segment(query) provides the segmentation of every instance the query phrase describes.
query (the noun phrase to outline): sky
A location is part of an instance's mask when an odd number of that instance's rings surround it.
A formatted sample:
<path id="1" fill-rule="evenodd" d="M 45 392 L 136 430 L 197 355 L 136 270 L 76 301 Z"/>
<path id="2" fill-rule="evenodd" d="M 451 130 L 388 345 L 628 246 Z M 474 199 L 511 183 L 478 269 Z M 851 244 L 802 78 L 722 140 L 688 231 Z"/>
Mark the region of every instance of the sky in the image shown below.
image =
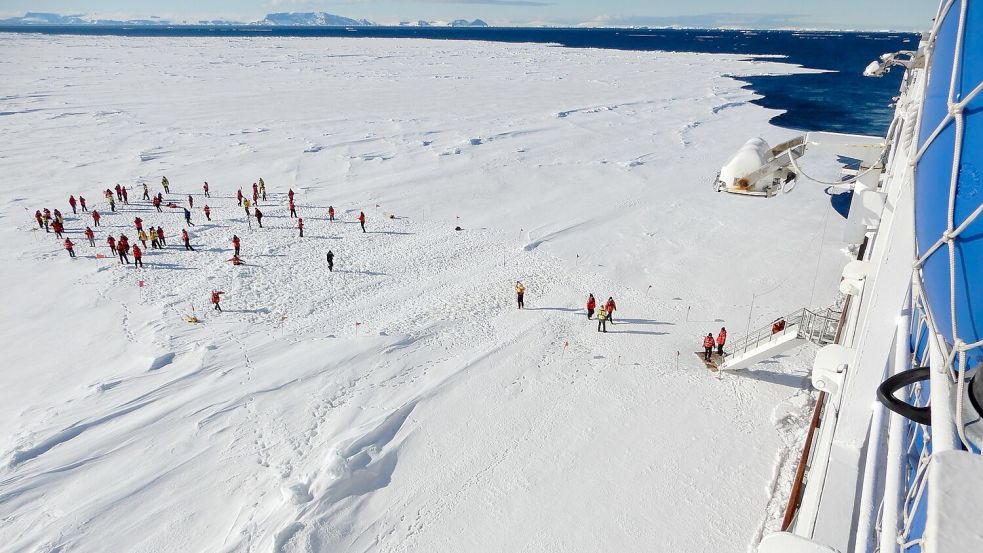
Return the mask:
<path id="1" fill-rule="evenodd" d="M 0 17 L 17 16 L 29 11 L 51 12 L 63 14 L 96 14 L 106 18 L 133 18 L 158 16 L 174 21 L 189 21 L 223 18 L 241 21 L 260 20 L 266 13 L 290 11 L 323 11 L 342 16 L 367 19 L 382 24 L 421 20 L 481 19 L 495 25 L 563 25 L 594 24 L 599 26 L 674 25 L 707 27 L 812 28 L 895 30 L 927 30 L 938 3 L 931 0 L 828 0 L 805 3 L 782 0 L 753 0 L 741 3 L 726 0 L 537 0 L 166 0 L 0 0 Z"/>

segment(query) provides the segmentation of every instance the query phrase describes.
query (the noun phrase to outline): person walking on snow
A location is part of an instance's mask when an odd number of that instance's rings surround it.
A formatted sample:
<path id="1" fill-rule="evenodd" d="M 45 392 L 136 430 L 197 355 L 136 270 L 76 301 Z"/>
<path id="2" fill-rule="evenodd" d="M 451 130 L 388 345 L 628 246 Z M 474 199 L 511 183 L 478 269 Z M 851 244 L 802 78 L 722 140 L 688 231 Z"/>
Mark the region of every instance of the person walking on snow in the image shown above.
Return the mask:
<path id="1" fill-rule="evenodd" d="M 60 210 L 56 209 L 54 211 L 54 219 L 58 222 L 64 225 L 64 218 Z"/>
<path id="2" fill-rule="evenodd" d="M 727 332 L 725 327 L 721 327 L 716 340 L 717 346 L 717 354 L 723 357 L 723 350 L 726 340 L 727 336 Z"/>
<path id="3" fill-rule="evenodd" d="M 291 187 L 289 190 L 288 188 L 288 198 L 290 202 L 292 202 L 294 198 L 294 192 Z"/>
<path id="4" fill-rule="evenodd" d="M 115 187 L 116 196 L 118 201 L 122 201 L 122 188 L 120 184 L 117 184 Z"/>
<path id="5" fill-rule="evenodd" d="M 615 324 L 613 317 L 613 314 L 617 307 L 612 297 L 609 297 L 605 305 L 605 309 L 607 313 L 607 317 L 609 321 L 612 325 Z"/>
<path id="6" fill-rule="evenodd" d="M 115 212 L 116 210 L 116 206 L 115 201 L 112 196 L 111 194 L 108 199 L 111 210 L 111 211 Z"/>
<path id="7" fill-rule="evenodd" d="M 245 213 L 245 215 L 247 219 L 248 220 L 250 216 L 250 209 L 249 209 L 252 204 L 248 198 L 247 198 L 243 200 L 243 205 Z"/>
<path id="8" fill-rule="evenodd" d="M 111 235 L 110 234 L 107 238 L 107 243 L 109 247 L 109 248 L 115 255 L 116 251 L 116 243 L 115 238 Z"/>
<path id="9" fill-rule="evenodd" d="M 146 232 L 142 229 L 138 232 L 138 238 L 141 242 L 142 243 L 144 248 L 146 249 L 147 248 L 146 239 L 147 241 L 147 236 Z"/>
<path id="10" fill-rule="evenodd" d="M 90 244 L 90 247 L 95 247 L 94 235 L 94 231 L 89 227 L 87 226 L 84 232 L 84 234 L 88 240 Z"/>
<path id="11" fill-rule="evenodd" d="M 121 190 L 122 196 L 122 200 L 124 204 L 128 205 L 128 195 L 127 188 L 122 186 Z"/>
<path id="12" fill-rule="evenodd" d="M 263 228 L 262 221 L 263 214 L 262 213 L 258 208 L 254 208 L 254 214 L 257 220 L 259 228 Z"/>
<path id="13" fill-rule="evenodd" d="M 45 227 L 44 219 L 40 210 L 36 210 L 35 217 L 36 220 L 39 226 L 39 229 L 44 229 Z"/>
<path id="14" fill-rule="evenodd" d="M 263 201 L 267 201 L 266 190 L 265 182 L 260 177 L 259 182 L 259 187 L 261 196 Z"/>
<path id="15" fill-rule="evenodd" d="M 88 211 L 87 209 L 86 202 L 85 198 L 80 195 L 78 198 L 79 204 L 83 213 Z"/>
<path id="16" fill-rule="evenodd" d="M 50 223 L 52 218 L 50 210 L 48 208 L 44 208 L 43 217 L 44 227 L 46 232 L 50 232 Z"/>
<path id="17" fill-rule="evenodd" d="M 596 305 L 596 301 L 592 293 L 590 293 L 586 303 L 587 317 L 589 321 L 594 313 Z"/>
<path id="18" fill-rule="evenodd" d="M 205 198 L 206 197 L 210 197 L 209 188 L 207 181 L 204 181 L 203 188 Z"/>
<path id="19" fill-rule="evenodd" d="M 235 256 L 239 256 L 240 252 L 240 239 L 237 235 L 233 235 L 232 240 L 232 241 L 234 248 L 234 254 Z"/>
<path id="20" fill-rule="evenodd" d="M 97 210 L 93 210 L 92 212 L 92 216 L 93 220 L 95 226 L 100 226 L 100 222 L 101 216 Z"/>
<path id="21" fill-rule="evenodd" d="M 606 323 L 608 318 L 608 314 L 605 308 L 602 307 L 597 310 L 598 332 L 607 332 L 606 327 Z"/>
<path id="22" fill-rule="evenodd" d="M 63 224 L 56 219 L 52 224 L 52 229 L 56 235 L 59 239 L 63 238 L 62 233 L 64 230 Z"/>
<path id="23" fill-rule="evenodd" d="M 203 209 L 207 221 L 210 221 L 210 207 L 206 204 Z"/>
<path id="24" fill-rule="evenodd" d="M 162 246 L 166 246 L 166 241 L 164 231 L 162 227 L 158 225 L 157 230 L 157 234 L 160 242 Z"/>
<path id="25" fill-rule="evenodd" d="M 706 362 L 710 362 L 713 353 L 714 343 L 715 343 L 714 338 L 712 332 L 707 334 L 703 341 L 703 345 L 705 350 L 704 359 Z"/>
<path id="26" fill-rule="evenodd" d="M 520 282 L 522 281 L 517 281 L 515 287 L 517 295 L 517 304 L 519 309 L 524 309 L 524 300 L 525 286 Z"/>
<path id="27" fill-rule="evenodd" d="M 186 251 L 195 251 L 193 247 L 190 244 L 190 237 L 186 229 L 182 229 L 182 237 Z"/>
<path id="28" fill-rule="evenodd" d="M 258 204 L 259 199 L 259 195 L 258 191 L 254 189 L 253 193 L 253 197 L 252 200 L 254 205 L 257 204 Z"/>
<path id="29" fill-rule="evenodd" d="M 214 305 L 213 310 L 218 310 L 216 311 L 222 312 L 220 304 L 220 296 L 225 293 L 222 291 L 213 291 L 211 294 L 211 303 Z"/>
<path id="30" fill-rule="evenodd" d="M 149 236 L 151 241 L 151 245 L 152 249 L 160 249 L 160 244 L 158 236 L 156 230 L 152 226 L 149 232 Z"/>
<path id="31" fill-rule="evenodd" d="M 74 258 L 76 255 L 74 251 L 74 245 L 72 241 L 68 238 L 66 238 L 64 242 L 64 246 L 67 251 L 68 252 L 70 257 Z"/>
<path id="32" fill-rule="evenodd" d="M 364 212 L 360 210 L 360 214 L 358 218 L 359 221 L 363 232 L 364 233 L 366 232 L 365 223 L 366 218 Z"/>
<path id="33" fill-rule="evenodd" d="M 152 201 L 152 205 L 156 208 L 157 212 L 162 212 L 161 204 L 162 202 L 160 196 L 155 196 Z"/>
<path id="34" fill-rule="evenodd" d="M 289 201 L 289 209 L 290 215 L 292 218 L 297 217 L 296 209 L 294 201 L 291 198 Z"/>
<path id="35" fill-rule="evenodd" d="M 252 190 L 254 201 L 254 202 L 258 199 L 259 195 L 259 192 L 258 185 L 255 181 L 252 185 Z"/>
<path id="36" fill-rule="evenodd" d="M 191 220 L 191 213 L 188 209 L 184 208 L 183 207 L 184 213 L 184 217 L 187 225 L 190 226 L 195 226 L 193 222 Z"/>
<path id="37" fill-rule="evenodd" d="M 170 193 L 169 188 L 169 182 L 166 176 L 162 176 L 162 180 L 161 183 L 165 193 Z"/>
<path id="38" fill-rule="evenodd" d="M 237 201 L 239 206 L 241 207 L 242 206 L 243 194 L 240 186 L 237 192 Z"/>
<path id="39" fill-rule="evenodd" d="M 189 209 L 193 209 L 193 196 L 189 194 L 188 196 L 189 208 Z"/>
<path id="40" fill-rule="evenodd" d="M 143 192 L 142 199 L 145 200 L 150 200 L 149 189 L 146 183 L 142 183 L 142 188 Z"/>
<path id="41" fill-rule="evenodd" d="M 330 272 L 333 272 L 334 259 L 334 255 L 332 251 L 330 250 L 329 250 L 326 255 L 328 266 Z"/>
<path id="42" fill-rule="evenodd" d="M 76 205 L 76 200 L 74 196 L 75 195 L 70 195 L 68 202 L 73 212 L 73 214 L 77 214 Z"/>
<path id="43" fill-rule="evenodd" d="M 142 230 L 142 224 L 143 220 L 139 217 L 136 217 L 134 220 L 135 227 L 138 232 Z"/>
<path id="44" fill-rule="evenodd" d="M 117 243 L 117 251 L 119 256 L 120 264 L 130 264 L 128 257 L 128 247 L 126 243 L 121 240 L 121 241 Z"/>
<path id="45" fill-rule="evenodd" d="M 329 206 L 328 211 L 329 217 L 329 221 L 334 221 L 335 211 L 333 207 L 334 206 Z"/>
<path id="46" fill-rule="evenodd" d="M 142 257 L 142 251 L 139 246 L 135 245 L 134 244 L 133 249 L 134 263 L 135 267 L 143 268 Z"/>
<path id="47" fill-rule="evenodd" d="M 298 227 L 299 233 L 299 237 L 303 237 L 304 236 L 303 232 L 304 226 L 303 220 L 302 218 L 298 218 L 297 229 Z"/>

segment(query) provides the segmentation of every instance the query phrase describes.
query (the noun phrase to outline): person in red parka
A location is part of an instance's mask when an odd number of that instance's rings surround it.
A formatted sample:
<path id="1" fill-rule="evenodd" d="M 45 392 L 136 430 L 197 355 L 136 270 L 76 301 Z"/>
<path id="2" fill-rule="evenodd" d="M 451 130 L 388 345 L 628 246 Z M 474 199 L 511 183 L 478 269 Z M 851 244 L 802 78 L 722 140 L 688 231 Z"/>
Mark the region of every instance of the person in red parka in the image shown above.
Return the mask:
<path id="1" fill-rule="evenodd" d="M 86 227 L 84 233 L 86 237 L 89 241 L 91 247 L 95 247 L 94 235 L 94 231 L 90 227 Z"/>
<path id="2" fill-rule="evenodd" d="M 110 234 L 107 238 L 107 243 L 109 247 L 109 248 L 115 255 L 116 251 L 116 242 L 115 238 L 111 235 Z"/>
<path id="3" fill-rule="evenodd" d="M 166 246 L 166 241 L 164 231 L 162 227 L 158 225 L 157 230 L 158 239 L 163 246 Z"/>
<path id="4" fill-rule="evenodd" d="M 590 321 L 594 313 L 596 305 L 596 301 L 592 293 L 590 293 L 586 304 L 587 316 Z"/>
<path id="5" fill-rule="evenodd" d="M 299 237 L 303 237 L 303 233 L 304 225 L 303 220 L 302 218 L 298 218 L 297 228 L 299 229 Z"/>
<path id="6" fill-rule="evenodd" d="M 193 196 L 189 194 L 188 196 L 189 208 L 192 209 L 193 209 Z"/>
<path id="7" fill-rule="evenodd" d="M 294 196 L 294 192 L 291 187 L 289 190 L 288 188 L 288 198 L 292 203 Z"/>
<path id="8" fill-rule="evenodd" d="M 364 212 L 360 212 L 358 219 L 360 223 L 363 233 L 365 233 L 366 232 L 365 225 L 366 218 Z"/>
<path id="9" fill-rule="evenodd" d="M 329 206 L 328 211 L 329 217 L 329 221 L 334 221 L 335 211 L 333 207 L 334 206 Z"/>
<path id="10" fill-rule="evenodd" d="M 42 214 L 40 210 L 36 210 L 35 217 L 36 220 L 39 226 L 39 230 L 45 228 L 44 221 Z"/>
<path id="11" fill-rule="evenodd" d="M 203 211 L 206 216 L 206 220 L 210 221 L 210 207 L 206 204 L 203 209 Z"/>
<path id="12" fill-rule="evenodd" d="M 221 300 L 220 296 L 225 293 L 222 291 L 213 291 L 211 294 L 211 303 L 213 303 L 214 307 L 213 309 L 221 312 L 222 310 L 220 304 L 220 300 Z"/>
<path id="13" fill-rule="evenodd" d="M 241 188 L 239 188 L 237 192 L 237 197 L 238 205 L 242 207 L 243 194 Z"/>
<path id="14" fill-rule="evenodd" d="M 254 201 L 258 200 L 259 194 L 258 184 L 255 181 L 252 185 L 252 189 Z"/>
<path id="15" fill-rule="evenodd" d="M 95 226 L 100 226 L 100 222 L 101 216 L 97 210 L 93 210 L 92 213 L 91 211 L 93 220 Z"/>
<path id="16" fill-rule="evenodd" d="M 293 219 L 293 217 L 297 217 L 296 208 L 295 204 L 291 198 L 289 201 L 289 209 L 290 215 Z"/>
<path id="17" fill-rule="evenodd" d="M 116 195 L 118 200 L 122 202 L 122 188 L 120 184 L 117 184 L 115 187 Z M 111 192 L 110 195 L 111 197 Z"/>
<path id="18" fill-rule="evenodd" d="M 130 264 L 128 257 L 128 253 L 129 247 L 127 243 L 121 240 L 117 244 L 117 251 L 119 258 L 121 264 Z"/>
<path id="19" fill-rule="evenodd" d="M 704 358 L 706 362 L 711 361 L 714 345 L 714 338 L 711 332 L 704 338 L 703 343 L 705 353 Z"/>
<path id="20" fill-rule="evenodd" d="M 614 324 L 613 315 L 614 311 L 618 308 L 617 307 L 612 297 L 609 297 L 605 305 L 605 308 L 608 314 L 608 320 L 612 325 Z"/>
<path id="21" fill-rule="evenodd" d="M 206 197 L 210 197 L 209 189 L 210 188 L 206 180 L 203 185 L 204 196 Z"/>
<path id="22" fill-rule="evenodd" d="M 232 240 L 232 241 L 234 248 L 234 256 L 239 256 L 240 252 L 240 239 L 237 235 L 233 235 Z"/>
<path id="23" fill-rule="evenodd" d="M 144 230 L 143 229 L 142 225 L 143 221 L 140 217 L 136 217 L 134 220 L 135 227 L 138 232 L 142 230 Z"/>
<path id="24" fill-rule="evenodd" d="M 123 203 L 128 205 L 128 193 L 126 188 L 125 187 L 121 187 L 122 199 Z"/>
<path id="25" fill-rule="evenodd" d="M 263 214 L 262 213 L 258 208 L 254 208 L 254 215 L 257 220 L 259 228 L 263 228 L 262 221 Z"/>
<path id="26" fill-rule="evenodd" d="M 76 205 L 76 200 L 74 196 L 75 195 L 70 195 L 68 202 L 73 212 L 73 214 L 77 214 Z"/>
<path id="27" fill-rule="evenodd" d="M 720 331 L 718 334 L 716 342 L 717 342 L 717 354 L 723 356 L 723 348 L 726 342 L 727 332 L 725 327 L 721 327 Z"/>
<path id="28" fill-rule="evenodd" d="M 85 198 L 80 195 L 78 199 L 80 207 L 83 212 L 87 212 L 88 210 L 87 209 L 86 202 Z"/>
<path id="29" fill-rule="evenodd" d="M 142 251 L 138 245 L 134 245 L 133 247 L 134 265 L 143 268 L 142 257 Z"/>
<path id="30" fill-rule="evenodd" d="M 161 209 L 162 201 L 160 195 L 158 195 L 154 197 L 152 201 L 152 205 L 156 208 L 157 212 L 162 212 L 162 207 Z"/>
<path id="31" fill-rule="evenodd" d="M 190 237 L 186 229 L 182 229 L 182 239 L 184 243 L 186 251 L 195 251 L 193 247 L 190 244 Z"/>
<path id="32" fill-rule="evenodd" d="M 64 242 L 64 246 L 68 253 L 69 253 L 70 257 L 74 258 L 76 255 L 74 251 L 74 245 L 70 239 L 66 238 Z"/>
<path id="33" fill-rule="evenodd" d="M 51 225 L 52 229 L 55 233 L 60 240 L 62 237 L 62 233 L 64 230 L 63 224 L 59 220 L 54 220 Z"/>

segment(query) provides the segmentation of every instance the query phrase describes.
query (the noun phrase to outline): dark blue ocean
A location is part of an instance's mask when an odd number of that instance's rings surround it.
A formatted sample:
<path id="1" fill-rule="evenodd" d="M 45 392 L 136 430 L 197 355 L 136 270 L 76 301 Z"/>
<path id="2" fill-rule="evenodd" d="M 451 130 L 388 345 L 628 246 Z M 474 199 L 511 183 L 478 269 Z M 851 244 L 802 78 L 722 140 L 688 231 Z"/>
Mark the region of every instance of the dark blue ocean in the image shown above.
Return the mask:
<path id="1" fill-rule="evenodd" d="M 903 33 L 664 29 L 477 28 L 353 27 L 165 26 L 0 26 L 0 32 L 24 32 L 52 34 L 114 35 L 141 38 L 164 36 L 196 37 L 207 36 L 256 36 L 343 37 L 409 38 L 544 43 L 578 48 L 742 54 L 753 56 L 783 56 L 783 61 L 829 72 L 803 75 L 738 77 L 763 97 L 755 102 L 763 106 L 787 111 L 772 120 L 775 124 L 794 129 L 832 131 L 883 136 L 893 115 L 892 98 L 897 95 L 902 74 L 899 69 L 882 78 L 862 77 L 863 68 L 882 53 L 916 48 L 919 37 L 915 34 Z"/>

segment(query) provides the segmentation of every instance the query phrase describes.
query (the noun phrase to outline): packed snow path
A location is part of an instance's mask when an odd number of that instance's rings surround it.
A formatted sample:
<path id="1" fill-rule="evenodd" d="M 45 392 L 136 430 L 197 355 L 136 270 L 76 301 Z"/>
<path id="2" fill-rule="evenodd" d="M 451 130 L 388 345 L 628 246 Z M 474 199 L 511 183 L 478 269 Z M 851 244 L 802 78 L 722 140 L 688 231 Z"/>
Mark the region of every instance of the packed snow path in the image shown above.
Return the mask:
<path id="1" fill-rule="evenodd" d="M 774 525 L 811 400 L 803 377 L 810 350 L 742 375 L 713 375 L 692 357 L 702 335 L 725 324 L 739 336 L 751 294 L 791 281 L 756 301 L 755 322 L 794 306 L 827 303 L 840 261 L 827 197 L 817 187 L 765 206 L 713 195 L 705 181 L 730 151 L 753 133 L 785 137 L 726 73 L 791 70 L 735 57 L 571 50 L 531 45 L 369 40 L 187 40 L 0 36 L 0 63 L 7 78 L 0 129 L 8 139 L 0 163 L 5 178 L 0 227 L 5 348 L 0 384 L 0 551 L 601 551 L 605 550 L 744 551 Z M 192 253 L 180 248 L 181 210 L 158 213 L 131 188 L 129 205 L 112 214 L 98 192 L 119 183 L 159 190 L 161 174 L 172 181 L 168 202 L 195 201 Z M 119 265 L 105 246 L 106 231 L 135 238 L 135 215 L 167 230 L 168 249 L 146 252 L 143 271 Z M 71 261 L 54 238 L 37 229 L 30 214 L 42 207 L 61 208 L 80 257 Z M 268 184 L 263 230 L 249 226 L 233 195 L 262 176 Z M 80 235 L 89 218 L 69 214 L 67 195 L 81 194 L 105 216 L 93 250 Z M 619 302 L 615 325 L 601 335 L 582 310 L 587 292 Z M 306 236 L 300 239 L 286 209 L 286 189 L 293 188 Z M 230 264 L 232 234 L 242 237 L 243 267 Z M 514 281 L 527 285 L 526 311 L 514 308 Z M 210 311 L 208 293 L 225 290 L 222 314 Z M 368 215 L 368 234 L 354 220 L 361 209 Z M 335 205 L 340 221 L 327 222 L 327 205 Z M 323 258 L 330 248 L 336 255 L 333 274 Z M 201 181 L 210 182 L 213 199 L 201 197 Z M 199 211 L 206 202 L 213 210 L 210 224 Z"/>

